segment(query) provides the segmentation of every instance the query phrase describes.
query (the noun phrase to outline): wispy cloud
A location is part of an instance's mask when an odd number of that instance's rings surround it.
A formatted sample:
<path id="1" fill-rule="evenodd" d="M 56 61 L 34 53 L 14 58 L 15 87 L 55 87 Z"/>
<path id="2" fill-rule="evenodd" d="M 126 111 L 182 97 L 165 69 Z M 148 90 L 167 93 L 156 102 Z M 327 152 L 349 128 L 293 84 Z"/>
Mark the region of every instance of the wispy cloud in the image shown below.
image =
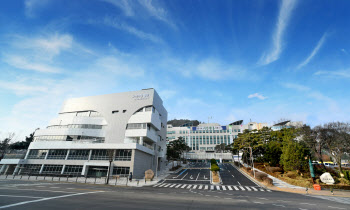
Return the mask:
<path id="1" fill-rule="evenodd" d="M 21 81 L 12 82 L 6 81 L 0 81 L 0 88 L 3 89 L 9 90 L 15 92 L 15 94 L 20 95 L 26 95 L 26 96 L 30 95 L 34 95 L 40 93 L 46 93 L 48 90 L 49 89 L 45 86 L 40 86 L 32 84 L 25 84 Z"/>
<path id="2" fill-rule="evenodd" d="M 128 25 L 124 23 L 119 23 L 121 22 L 117 20 L 119 19 L 109 17 L 105 17 L 104 22 L 105 25 L 113 27 L 119 30 L 122 30 L 127 32 L 135 36 L 144 40 L 148 40 L 153 42 L 156 43 L 163 43 L 163 40 L 160 38 L 152 34 L 144 32 L 132 26 Z"/>
<path id="3" fill-rule="evenodd" d="M 248 98 L 257 98 L 261 100 L 264 100 L 268 98 L 264 96 L 263 95 L 258 93 L 256 93 L 248 95 Z"/>
<path id="4" fill-rule="evenodd" d="M 56 73 L 61 72 L 63 71 L 59 68 L 45 64 L 46 63 L 39 63 L 31 61 L 25 57 L 21 56 L 12 55 L 8 55 L 4 57 L 4 61 L 8 64 L 16 68 L 27 70 L 35 71 L 45 73 Z"/>
<path id="5" fill-rule="evenodd" d="M 274 34 L 273 32 L 272 39 L 273 41 L 271 50 L 267 53 L 264 53 L 262 57 L 260 59 L 259 63 L 263 65 L 266 65 L 277 60 L 279 58 L 282 51 L 283 45 L 283 36 L 286 29 L 288 25 L 290 17 L 291 17 L 293 9 L 294 9 L 298 1 L 294 0 L 283 0 L 281 5 L 280 7 L 278 19 L 276 24 Z"/>
<path id="6" fill-rule="evenodd" d="M 297 69 L 299 69 L 308 64 L 311 60 L 318 52 L 323 45 L 326 39 L 327 35 L 327 33 L 324 33 L 320 40 L 318 42 L 316 46 L 308 57 L 301 63 L 297 66 Z"/>
<path id="7" fill-rule="evenodd" d="M 308 91 L 311 89 L 308 87 L 303 85 L 292 83 L 282 83 L 282 87 L 283 86 L 290 89 L 294 89 L 298 91 Z"/>
<path id="8" fill-rule="evenodd" d="M 169 25 L 174 28 L 176 28 L 175 24 L 169 19 L 166 10 L 163 8 L 154 6 L 152 3 L 152 0 L 147 1 L 141 0 L 139 0 L 139 3 L 147 10 L 150 15 L 156 18 L 156 19 L 161 21 Z"/>
<path id="9" fill-rule="evenodd" d="M 347 50 L 344 49 L 344 48 L 340 50 L 342 51 L 342 52 L 346 54 L 348 54 Z"/>
<path id="10" fill-rule="evenodd" d="M 134 16 L 135 14 L 133 9 L 131 5 L 130 4 L 131 1 L 123 0 L 100 0 L 108 3 L 109 3 L 119 8 L 123 11 L 126 16 Z"/>
<path id="11" fill-rule="evenodd" d="M 342 71 L 318 71 L 313 74 L 315 75 L 328 77 L 337 78 L 350 78 L 350 71 L 348 70 L 344 70 Z"/>
<path id="12" fill-rule="evenodd" d="M 48 0 L 26 0 L 24 1 L 25 11 L 25 15 L 28 17 L 32 18 L 36 16 L 35 11 L 36 13 L 36 10 L 40 9 L 46 5 L 50 1 Z"/>
<path id="13" fill-rule="evenodd" d="M 121 76 L 136 77 L 143 76 L 144 74 L 144 70 L 137 65 L 133 64 L 133 62 L 127 63 L 117 57 L 113 56 L 106 56 L 108 57 L 104 57 L 97 59 L 97 60 L 94 67 L 92 68 L 98 69 L 102 69 L 105 71 Z"/>

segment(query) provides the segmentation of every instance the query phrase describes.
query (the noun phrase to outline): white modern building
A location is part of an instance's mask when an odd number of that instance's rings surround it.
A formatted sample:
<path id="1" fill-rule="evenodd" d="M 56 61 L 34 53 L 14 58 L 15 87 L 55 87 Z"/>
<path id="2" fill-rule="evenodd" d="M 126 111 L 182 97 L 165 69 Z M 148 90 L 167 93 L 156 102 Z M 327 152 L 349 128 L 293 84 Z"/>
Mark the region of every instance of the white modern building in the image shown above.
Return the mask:
<path id="1" fill-rule="evenodd" d="M 15 174 L 54 174 L 92 176 L 106 176 L 111 161 L 110 175 L 127 175 L 132 171 L 134 178 L 143 178 L 147 169 L 158 170 L 165 166 L 166 154 L 166 132 L 167 112 L 160 97 L 154 89 L 144 89 L 139 91 L 120 93 L 70 99 L 65 102 L 57 118 L 53 119 L 47 128 L 35 131 L 34 141 L 30 144 L 29 149 L 24 159 L 3 159 L 0 163 L 2 165 L 0 173 L 11 172 Z"/>
<path id="2" fill-rule="evenodd" d="M 176 140 L 180 137 L 185 140 L 187 145 L 191 148 L 190 152 L 184 154 L 185 159 L 200 160 L 208 160 L 212 158 L 217 159 L 224 159 L 228 160 L 232 159 L 231 153 L 215 153 L 215 146 L 223 143 L 227 145 L 232 144 L 237 137 L 239 133 L 243 133 L 244 129 L 253 130 L 259 130 L 264 127 L 268 127 L 268 123 L 261 123 L 251 122 L 247 124 L 243 124 L 242 120 L 234 122 L 228 125 L 222 126 L 217 123 L 213 123 L 199 124 L 198 126 L 192 127 L 182 126 L 184 127 L 174 127 L 168 123 L 167 128 L 167 141 L 171 141 Z"/>

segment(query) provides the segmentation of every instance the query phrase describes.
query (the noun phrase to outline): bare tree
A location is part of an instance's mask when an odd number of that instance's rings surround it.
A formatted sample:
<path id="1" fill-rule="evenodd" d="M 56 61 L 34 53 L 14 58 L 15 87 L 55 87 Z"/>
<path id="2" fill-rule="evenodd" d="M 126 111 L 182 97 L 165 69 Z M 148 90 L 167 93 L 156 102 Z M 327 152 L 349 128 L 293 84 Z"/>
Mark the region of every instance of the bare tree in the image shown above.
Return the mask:
<path id="1" fill-rule="evenodd" d="M 324 141 L 324 143 L 326 147 L 329 151 L 332 157 L 337 163 L 339 168 L 339 172 L 342 173 L 341 160 L 343 155 L 350 152 L 350 125 L 349 123 L 337 122 L 331 122 L 333 123 L 328 123 L 323 126 L 320 130 L 320 140 Z"/>
<path id="2" fill-rule="evenodd" d="M 0 141 L 0 160 L 4 158 L 5 155 L 10 148 L 10 143 L 13 138 L 15 134 L 14 133 L 10 133 L 9 132 L 8 137 L 7 136 L 4 140 Z"/>

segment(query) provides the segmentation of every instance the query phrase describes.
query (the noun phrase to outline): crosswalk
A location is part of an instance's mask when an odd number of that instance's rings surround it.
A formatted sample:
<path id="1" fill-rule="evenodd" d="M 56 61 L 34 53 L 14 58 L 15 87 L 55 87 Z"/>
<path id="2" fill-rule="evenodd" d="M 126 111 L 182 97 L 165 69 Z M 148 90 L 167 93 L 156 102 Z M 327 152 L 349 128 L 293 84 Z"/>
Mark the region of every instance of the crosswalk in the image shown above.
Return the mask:
<path id="1" fill-rule="evenodd" d="M 271 192 L 271 190 L 270 190 L 255 186 L 254 187 L 250 186 L 239 186 L 219 185 L 204 185 L 196 184 L 198 185 L 188 184 L 183 184 L 165 183 L 159 183 L 155 185 L 152 187 L 165 188 L 190 189 L 203 190 L 207 190 L 226 191 L 247 191 L 258 192 L 256 191 L 265 192 Z"/>

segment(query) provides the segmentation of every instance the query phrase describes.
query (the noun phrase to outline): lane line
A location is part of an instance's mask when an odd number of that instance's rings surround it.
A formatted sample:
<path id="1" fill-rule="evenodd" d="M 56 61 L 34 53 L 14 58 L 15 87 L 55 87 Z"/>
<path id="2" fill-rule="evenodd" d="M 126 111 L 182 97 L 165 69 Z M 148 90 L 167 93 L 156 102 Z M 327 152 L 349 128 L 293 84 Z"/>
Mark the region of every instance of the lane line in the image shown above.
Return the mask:
<path id="1" fill-rule="evenodd" d="M 241 186 L 240 182 L 238 181 L 237 181 L 240 186 Z"/>
<path id="2" fill-rule="evenodd" d="M 0 195 L 2 197 L 18 197 L 31 198 L 46 198 L 44 197 L 40 197 L 26 196 L 21 196 L 7 195 Z"/>
<path id="3" fill-rule="evenodd" d="M 197 176 L 196 180 L 198 180 L 198 178 L 200 174 L 200 171 Z"/>
<path id="4" fill-rule="evenodd" d="M 234 178 L 234 175 L 231 176 Z"/>
<path id="5" fill-rule="evenodd" d="M 96 192 L 92 192 L 80 193 L 65 195 L 52 197 L 46 198 L 44 198 L 36 200 L 21 202 L 13 204 L 2 206 L 0 206 L 0 209 L 12 207 L 26 204 L 31 203 L 44 201 L 49 200 L 60 198 L 75 196 L 94 193 L 105 192 L 103 191 L 98 191 Z"/>
<path id="6" fill-rule="evenodd" d="M 53 192 L 68 193 L 77 193 L 75 192 L 60 191 L 45 190 L 28 189 L 23 189 L 9 188 L 0 188 L 0 189 L 11 190 L 16 190 L 29 191 L 27 190 L 32 191 L 38 191 L 49 192 Z"/>
<path id="7" fill-rule="evenodd" d="M 187 172 L 186 175 L 180 180 L 183 180 L 188 174 Z"/>

